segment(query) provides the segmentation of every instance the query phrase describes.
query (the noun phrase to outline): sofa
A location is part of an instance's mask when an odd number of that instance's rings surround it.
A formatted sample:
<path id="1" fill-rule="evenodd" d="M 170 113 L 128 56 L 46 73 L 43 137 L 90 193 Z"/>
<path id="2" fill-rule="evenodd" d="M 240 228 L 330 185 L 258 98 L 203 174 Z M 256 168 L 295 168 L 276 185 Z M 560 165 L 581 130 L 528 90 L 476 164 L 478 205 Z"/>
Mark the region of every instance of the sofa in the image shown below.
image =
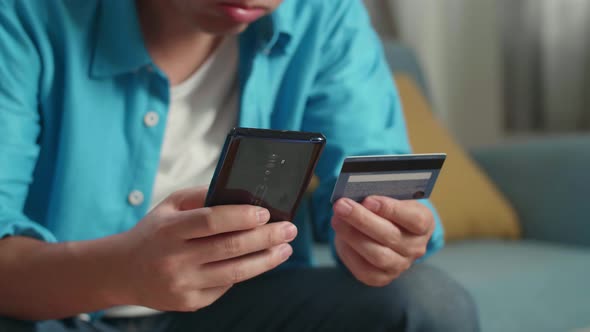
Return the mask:
<path id="1" fill-rule="evenodd" d="M 562 137 L 546 137 L 469 151 L 449 138 L 455 161 L 451 162 L 451 153 L 443 169 L 434 193 L 433 202 L 439 212 L 447 233 L 445 248 L 424 261 L 445 271 L 464 286 L 473 296 L 477 305 L 483 331 L 590 331 L 590 171 L 590 135 L 573 135 Z M 408 47 L 387 40 L 384 44 L 386 55 L 398 86 L 408 123 L 410 142 L 420 147 L 417 152 L 447 152 L 429 150 L 428 146 L 439 138 L 422 138 L 435 131 L 445 131 L 429 102 L 428 83 L 413 52 Z M 313 250 L 319 265 L 334 264 L 326 244 L 318 244 Z M 462 170 L 456 161 L 461 158 L 468 163 L 473 176 Z M 417 108 L 428 109 L 429 115 L 423 114 L 423 118 L 413 119 L 418 112 Z M 476 180 L 488 191 L 482 194 L 478 192 Z M 449 178 L 442 183 L 445 173 L 455 173 L 455 178 Z M 407 82 L 414 85 L 413 90 L 405 87 Z M 427 123 L 438 127 L 434 129 L 425 127 Z M 414 99 L 424 99 L 416 104 Z M 434 148 L 446 148 L 435 144 Z"/>

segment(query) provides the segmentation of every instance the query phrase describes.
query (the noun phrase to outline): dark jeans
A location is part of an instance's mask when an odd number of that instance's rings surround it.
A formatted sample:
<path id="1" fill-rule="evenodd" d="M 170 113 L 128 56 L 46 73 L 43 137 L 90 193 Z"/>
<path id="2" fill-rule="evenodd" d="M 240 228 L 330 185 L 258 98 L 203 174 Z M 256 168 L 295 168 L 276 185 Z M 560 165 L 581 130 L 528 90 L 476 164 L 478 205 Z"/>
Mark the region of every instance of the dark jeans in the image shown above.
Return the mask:
<path id="1" fill-rule="evenodd" d="M 74 321 L 75 327 L 68 328 L 60 321 L 51 321 L 36 324 L 0 319 L 0 331 L 55 332 L 75 331 L 110 332 L 152 331 L 156 332 L 173 331 L 366 331 L 479 331 L 477 312 L 473 300 L 461 286 L 439 270 L 424 264 L 417 264 L 388 286 L 381 288 L 374 288 L 365 286 L 346 273 L 335 268 L 304 268 L 272 272 L 235 286 L 213 305 L 192 313 L 165 313 L 147 318 L 125 319 L 106 319 L 93 323 L 86 323 L 78 320 Z"/>

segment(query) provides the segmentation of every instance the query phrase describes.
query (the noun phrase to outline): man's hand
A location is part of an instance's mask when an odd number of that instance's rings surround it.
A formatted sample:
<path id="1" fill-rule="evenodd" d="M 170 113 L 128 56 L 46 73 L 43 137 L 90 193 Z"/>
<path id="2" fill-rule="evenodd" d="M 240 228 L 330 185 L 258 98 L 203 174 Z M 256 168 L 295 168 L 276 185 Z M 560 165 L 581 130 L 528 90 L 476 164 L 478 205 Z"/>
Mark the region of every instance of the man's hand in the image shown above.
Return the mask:
<path id="1" fill-rule="evenodd" d="M 360 204 L 346 198 L 339 199 L 334 206 L 334 216 L 332 220 L 332 225 L 335 231 L 335 242 L 336 250 L 341 260 L 358 280 L 370 286 L 385 286 L 395 279 L 412 265 L 414 261 L 425 254 L 427 244 L 435 228 L 433 215 L 427 207 L 414 200 L 402 201 L 380 196 L 369 196 Z"/>
<path id="2" fill-rule="evenodd" d="M 292 247 L 287 243 L 295 239 L 297 228 L 290 222 L 267 223 L 270 217 L 268 210 L 259 207 L 247 205 L 219 206 L 209 208 L 202 207 L 207 189 L 188 189 L 174 193 L 150 212 L 136 227 L 124 234 L 122 244 L 124 271 L 120 292 L 124 296 L 119 300 L 123 304 L 136 304 L 167 311 L 193 311 L 213 303 L 233 285 L 272 269 L 286 260 L 292 253 Z"/>

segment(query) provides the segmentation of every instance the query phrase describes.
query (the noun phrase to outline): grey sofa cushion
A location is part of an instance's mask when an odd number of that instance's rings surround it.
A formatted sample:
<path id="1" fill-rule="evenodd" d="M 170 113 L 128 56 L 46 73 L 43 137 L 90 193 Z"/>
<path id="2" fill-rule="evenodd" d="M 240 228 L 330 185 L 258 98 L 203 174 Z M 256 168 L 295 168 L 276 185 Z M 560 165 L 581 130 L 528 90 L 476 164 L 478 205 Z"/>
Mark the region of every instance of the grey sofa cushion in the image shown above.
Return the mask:
<path id="1" fill-rule="evenodd" d="M 565 331 L 590 327 L 590 250 L 586 247 L 563 246 L 530 241 L 479 240 L 450 244 L 440 252 L 429 259 L 428 262 L 444 270 L 455 278 L 471 292 L 479 306 L 483 331 Z"/>
<path id="2" fill-rule="evenodd" d="M 590 205 L 588 201 L 590 194 L 590 171 L 590 134 L 558 137 L 539 138 L 515 144 L 506 144 L 473 151 L 473 155 L 498 187 L 505 195 L 518 213 L 525 238 L 564 243 L 590 246 Z"/>

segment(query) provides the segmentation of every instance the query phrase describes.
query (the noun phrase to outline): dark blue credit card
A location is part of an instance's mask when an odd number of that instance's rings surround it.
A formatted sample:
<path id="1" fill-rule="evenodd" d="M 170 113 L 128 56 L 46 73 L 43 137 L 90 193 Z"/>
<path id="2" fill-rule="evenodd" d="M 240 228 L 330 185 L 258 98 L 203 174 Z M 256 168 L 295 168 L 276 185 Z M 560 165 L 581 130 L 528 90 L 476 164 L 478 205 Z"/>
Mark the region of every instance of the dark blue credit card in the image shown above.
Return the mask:
<path id="1" fill-rule="evenodd" d="M 365 197 L 372 195 L 386 196 L 401 200 L 429 198 L 431 194 L 446 157 L 446 153 L 437 153 L 435 154 L 414 154 L 371 156 L 353 156 L 345 159 L 331 198 L 332 203 L 342 197 L 347 197 L 360 203 Z"/>

